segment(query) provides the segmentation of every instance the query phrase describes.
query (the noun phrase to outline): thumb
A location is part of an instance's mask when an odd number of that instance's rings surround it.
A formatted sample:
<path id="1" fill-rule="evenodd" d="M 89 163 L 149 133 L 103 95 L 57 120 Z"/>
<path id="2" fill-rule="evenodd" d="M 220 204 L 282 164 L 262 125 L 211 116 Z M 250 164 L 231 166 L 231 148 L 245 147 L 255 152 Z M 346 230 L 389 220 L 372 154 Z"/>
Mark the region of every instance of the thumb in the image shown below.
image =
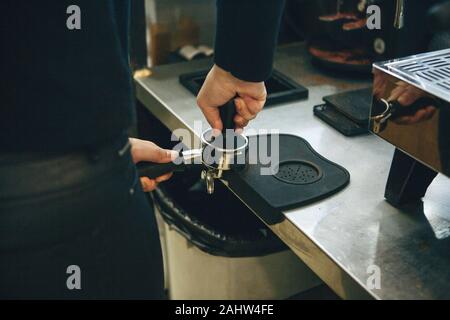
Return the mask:
<path id="1" fill-rule="evenodd" d="M 204 107 L 206 108 L 202 108 L 202 110 L 206 119 L 213 129 L 216 129 L 220 131 L 222 130 L 223 125 L 222 121 L 220 117 L 219 108 L 217 107 Z"/>

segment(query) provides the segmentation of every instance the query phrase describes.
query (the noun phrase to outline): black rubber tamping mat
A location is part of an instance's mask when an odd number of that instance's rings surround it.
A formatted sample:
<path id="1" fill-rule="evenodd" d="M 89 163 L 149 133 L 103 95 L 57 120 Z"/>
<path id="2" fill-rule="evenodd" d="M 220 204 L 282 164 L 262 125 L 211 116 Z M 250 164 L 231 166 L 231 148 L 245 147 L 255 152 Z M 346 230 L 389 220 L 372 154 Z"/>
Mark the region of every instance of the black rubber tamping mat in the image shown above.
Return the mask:
<path id="1" fill-rule="evenodd" d="M 344 135 L 350 137 L 368 133 L 368 125 L 362 126 L 353 121 L 340 112 L 336 110 L 336 108 L 327 104 L 323 104 L 314 106 L 313 111 L 315 116 L 316 116 L 340 132 Z"/>
<path id="2" fill-rule="evenodd" d="M 253 152 L 251 146 L 257 146 L 261 154 L 261 146 L 267 146 L 267 150 L 271 150 L 272 145 L 278 138 L 279 150 L 279 160 L 271 167 L 277 167 L 279 171 L 275 174 L 263 175 L 261 169 L 267 169 L 271 166 L 265 161 L 260 161 L 256 164 L 249 163 L 245 168 L 238 172 L 241 178 L 263 199 L 271 206 L 278 209 L 288 209 L 297 207 L 321 200 L 341 190 L 349 183 L 350 175 L 346 169 L 334 163 L 317 153 L 306 140 L 297 136 L 285 134 L 274 135 L 263 135 L 249 136 L 249 152 Z M 271 155 L 266 160 L 276 158 Z M 249 154 L 249 162 L 251 157 Z"/>
<path id="3" fill-rule="evenodd" d="M 327 96 L 322 99 L 329 105 L 334 107 L 338 111 L 361 126 L 366 127 L 368 126 L 369 119 L 372 100 L 372 87 L 367 88 L 344 92 Z"/>

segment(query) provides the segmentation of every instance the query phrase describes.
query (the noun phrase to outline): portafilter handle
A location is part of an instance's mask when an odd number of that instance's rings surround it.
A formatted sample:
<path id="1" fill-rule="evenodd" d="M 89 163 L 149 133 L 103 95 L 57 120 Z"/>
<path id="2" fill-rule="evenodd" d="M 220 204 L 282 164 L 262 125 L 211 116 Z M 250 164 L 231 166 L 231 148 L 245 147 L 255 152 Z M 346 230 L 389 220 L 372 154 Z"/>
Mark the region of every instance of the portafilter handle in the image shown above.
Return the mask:
<path id="1" fill-rule="evenodd" d="M 234 99 L 232 99 L 219 108 L 220 117 L 222 121 L 223 125 L 222 133 L 224 138 L 226 137 L 226 130 L 229 129 L 235 129 L 234 118 L 237 113 Z"/>
<path id="2" fill-rule="evenodd" d="M 181 156 L 172 162 L 164 163 L 157 163 L 144 161 L 137 164 L 138 173 L 140 177 L 147 177 L 151 179 L 156 179 L 156 178 L 171 172 L 182 171 L 185 169 L 185 164 Z"/>
<path id="3" fill-rule="evenodd" d="M 155 179 L 158 177 L 171 172 L 182 172 L 189 166 L 201 164 L 202 149 L 193 149 L 185 151 L 179 153 L 178 157 L 174 160 L 170 162 L 166 163 L 157 163 L 145 161 L 138 163 L 137 166 L 139 176 L 143 177 L 147 177 L 151 179 Z"/>

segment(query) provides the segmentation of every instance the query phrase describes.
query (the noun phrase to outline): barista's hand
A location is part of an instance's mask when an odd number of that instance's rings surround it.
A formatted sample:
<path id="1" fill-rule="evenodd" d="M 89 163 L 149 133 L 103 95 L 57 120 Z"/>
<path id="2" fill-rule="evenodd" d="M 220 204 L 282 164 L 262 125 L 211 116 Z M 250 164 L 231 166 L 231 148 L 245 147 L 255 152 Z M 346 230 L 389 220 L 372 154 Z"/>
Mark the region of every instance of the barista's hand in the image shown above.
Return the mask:
<path id="1" fill-rule="evenodd" d="M 201 109 L 207 120 L 213 129 L 222 130 L 223 125 L 219 113 L 218 107 L 223 105 L 235 97 L 235 103 L 237 114 L 234 119 L 236 125 L 236 129 L 241 129 L 245 127 L 249 121 L 255 118 L 257 114 L 261 111 L 265 103 L 267 94 L 264 82 L 251 82 L 243 81 L 235 77 L 230 73 L 222 69 L 215 64 L 210 71 L 198 95 L 197 100 L 198 105 Z"/>
<path id="2" fill-rule="evenodd" d="M 134 164 L 142 161 L 146 161 L 158 163 L 167 163 L 174 160 L 179 155 L 176 151 L 164 149 L 161 148 L 152 142 L 133 138 L 129 139 L 131 146 L 131 153 Z M 172 175 L 172 173 L 168 173 L 155 179 L 151 179 L 147 177 L 141 177 L 140 179 L 144 192 L 148 192 L 153 190 L 157 187 L 158 183 L 168 180 Z"/>
<path id="3" fill-rule="evenodd" d="M 407 108 L 414 104 L 418 100 L 421 98 L 426 97 L 426 94 L 421 90 L 402 81 L 396 83 L 397 87 L 392 91 L 388 101 L 397 101 L 402 107 Z M 400 125 L 411 125 L 429 120 L 433 117 L 437 110 L 434 105 L 427 105 L 429 106 L 424 106 L 411 115 L 402 116 L 391 120 Z"/>

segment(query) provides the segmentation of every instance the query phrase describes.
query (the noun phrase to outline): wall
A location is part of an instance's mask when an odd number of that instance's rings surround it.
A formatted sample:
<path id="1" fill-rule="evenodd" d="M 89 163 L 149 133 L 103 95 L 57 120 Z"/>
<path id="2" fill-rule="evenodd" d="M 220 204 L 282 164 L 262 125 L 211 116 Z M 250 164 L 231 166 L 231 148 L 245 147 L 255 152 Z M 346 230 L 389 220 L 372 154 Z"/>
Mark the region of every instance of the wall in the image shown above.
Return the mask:
<path id="1" fill-rule="evenodd" d="M 148 48 L 150 65 L 158 65 L 167 63 L 169 53 L 186 44 L 205 44 L 209 46 L 213 46 L 215 27 L 215 0 L 146 0 L 146 11 L 148 31 Z"/>

